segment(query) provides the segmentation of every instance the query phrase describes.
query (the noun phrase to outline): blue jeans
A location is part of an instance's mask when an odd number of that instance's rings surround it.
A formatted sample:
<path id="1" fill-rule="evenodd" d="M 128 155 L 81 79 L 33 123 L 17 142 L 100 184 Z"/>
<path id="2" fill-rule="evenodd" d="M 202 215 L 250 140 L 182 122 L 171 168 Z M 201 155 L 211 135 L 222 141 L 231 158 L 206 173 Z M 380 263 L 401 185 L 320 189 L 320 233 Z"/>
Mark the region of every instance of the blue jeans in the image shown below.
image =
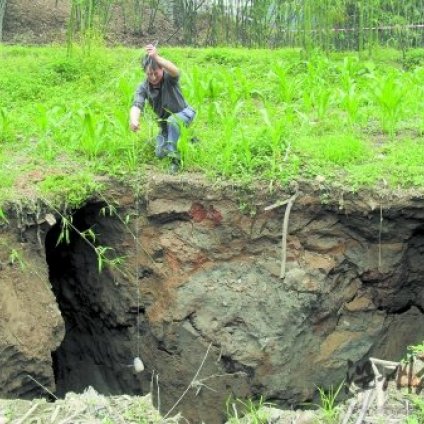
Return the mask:
<path id="1" fill-rule="evenodd" d="M 179 112 L 168 117 L 166 121 L 159 122 L 161 130 L 159 135 L 156 138 L 156 148 L 155 152 L 157 157 L 162 158 L 166 156 L 178 157 L 177 146 L 181 131 L 179 126 L 182 124 L 189 127 L 195 116 L 196 112 L 189 106 Z"/>

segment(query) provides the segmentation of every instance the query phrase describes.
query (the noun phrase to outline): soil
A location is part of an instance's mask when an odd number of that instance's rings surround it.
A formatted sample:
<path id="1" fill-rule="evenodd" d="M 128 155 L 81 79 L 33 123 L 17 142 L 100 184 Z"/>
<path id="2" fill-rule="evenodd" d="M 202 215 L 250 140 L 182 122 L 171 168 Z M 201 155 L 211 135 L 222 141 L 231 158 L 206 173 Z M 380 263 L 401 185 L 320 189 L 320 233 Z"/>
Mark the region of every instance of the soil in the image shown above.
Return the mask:
<path id="1" fill-rule="evenodd" d="M 4 43 L 19 44 L 41 44 L 62 43 L 66 41 L 67 33 L 67 28 L 70 12 L 70 0 L 8 0 L 4 19 L 3 38 Z M 111 45 L 124 45 L 138 47 L 142 46 L 154 40 L 158 40 L 161 45 L 166 44 L 170 45 L 179 43 L 179 31 L 174 26 L 170 18 L 160 11 L 157 15 L 154 28 L 149 34 L 145 29 L 141 31 L 134 31 L 131 24 L 131 11 L 115 6 L 111 13 L 112 17 L 106 35 L 106 42 Z M 149 10 L 144 10 L 145 20 L 149 15 Z"/>
<path id="2" fill-rule="evenodd" d="M 69 18 L 70 0 L 41 0 L 37 1 L 25 0 L 9 0 L 7 3 L 5 17 L 4 16 L 3 41 L 10 43 L 39 44 L 44 44 L 59 41 L 64 41 L 66 36 L 66 24 Z"/>

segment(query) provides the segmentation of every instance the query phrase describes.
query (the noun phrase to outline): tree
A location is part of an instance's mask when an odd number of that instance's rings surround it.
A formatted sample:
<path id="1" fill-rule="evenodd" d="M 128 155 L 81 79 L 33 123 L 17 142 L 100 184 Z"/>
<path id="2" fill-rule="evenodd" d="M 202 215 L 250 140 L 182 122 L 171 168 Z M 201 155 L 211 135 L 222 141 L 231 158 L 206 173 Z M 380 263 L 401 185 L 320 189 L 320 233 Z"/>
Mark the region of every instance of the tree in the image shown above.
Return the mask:
<path id="1" fill-rule="evenodd" d="M 2 41 L 3 27 L 3 21 L 5 13 L 6 6 L 7 0 L 0 0 L 0 42 Z"/>

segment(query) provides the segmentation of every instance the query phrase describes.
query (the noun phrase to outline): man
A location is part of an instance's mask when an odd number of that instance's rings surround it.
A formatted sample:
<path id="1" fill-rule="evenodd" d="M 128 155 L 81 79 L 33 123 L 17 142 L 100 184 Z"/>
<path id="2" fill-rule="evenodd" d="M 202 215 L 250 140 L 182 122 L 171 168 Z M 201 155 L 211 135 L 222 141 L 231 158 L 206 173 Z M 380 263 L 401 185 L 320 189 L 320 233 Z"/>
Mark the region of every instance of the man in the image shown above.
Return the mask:
<path id="1" fill-rule="evenodd" d="M 142 61 L 142 66 L 147 77 L 145 81 L 139 85 L 135 93 L 133 104 L 130 110 L 130 127 L 132 131 L 138 131 L 140 127 L 140 116 L 144 108 L 145 101 L 147 100 L 153 109 L 158 118 L 160 132 L 156 139 L 156 155 L 160 158 L 167 156 L 172 157 L 171 172 L 175 173 L 179 170 L 180 160 L 177 149 L 177 145 L 180 134 L 180 124 L 182 123 L 187 126 L 192 122 L 196 113 L 187 103 L 183 96 L 179 83 L 179 77 L 180 73 L 178 69 L 171 61 L 167 60 L 159 55 L 154 45 L 151 44 L 146 46 L 146 54 Z"/>

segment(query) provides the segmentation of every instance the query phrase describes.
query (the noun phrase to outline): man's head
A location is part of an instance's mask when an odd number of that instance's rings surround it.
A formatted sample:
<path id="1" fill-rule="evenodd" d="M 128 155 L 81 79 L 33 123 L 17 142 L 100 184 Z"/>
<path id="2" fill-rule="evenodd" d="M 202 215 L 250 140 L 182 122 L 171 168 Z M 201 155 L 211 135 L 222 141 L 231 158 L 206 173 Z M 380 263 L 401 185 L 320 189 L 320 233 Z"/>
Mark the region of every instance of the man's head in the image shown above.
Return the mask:
<path id="1" fill-rule="evenodd" d="M 151 84 L 156 85 L 160 83 L 163 77 L 163 69 L 154 59 L 147 55 L 143 57 L 142 62 L 142 66 L 144 70 L 148 80 Z"/>

